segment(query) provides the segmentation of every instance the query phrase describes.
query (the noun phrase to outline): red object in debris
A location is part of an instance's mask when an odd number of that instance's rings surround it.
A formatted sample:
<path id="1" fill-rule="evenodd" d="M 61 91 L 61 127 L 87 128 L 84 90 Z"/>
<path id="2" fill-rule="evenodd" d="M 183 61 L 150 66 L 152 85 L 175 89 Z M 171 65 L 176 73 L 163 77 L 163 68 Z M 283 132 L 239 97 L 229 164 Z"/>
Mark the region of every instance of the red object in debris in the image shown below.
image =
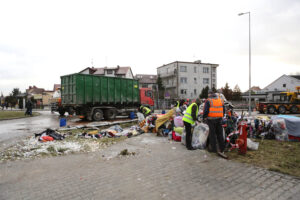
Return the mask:
<path id="1" fill-rule="evenodd" d="M 296 141 L 297 139 L 300 143 L 300 137 L 292 136 L 293 135 L 288 135 L 289 140 Z"/>
<path id="2" fill-rule="evenodd" d="M 236 141 L 239 146 L 239 153 L 242 154 L 246 154 L 247 150 L 247 123 L 245 122 L 241 122 L 239 125 L 240 135 L 238 139 Z"/>
<path id="3" fill-rule="evenodd" d="M 179 141 L 180 143 L 181 139 L 181 136 L 177 136 L 175 133 L 175 131 L 172 131 L 172 137 L 174 141 Z"/>
<path id="4" fill-rule="evenodd" d="M 43 142 L 52 141 L 54 140 L 53 137 L 49 136 L 42 136 L 41 138 Z"/>

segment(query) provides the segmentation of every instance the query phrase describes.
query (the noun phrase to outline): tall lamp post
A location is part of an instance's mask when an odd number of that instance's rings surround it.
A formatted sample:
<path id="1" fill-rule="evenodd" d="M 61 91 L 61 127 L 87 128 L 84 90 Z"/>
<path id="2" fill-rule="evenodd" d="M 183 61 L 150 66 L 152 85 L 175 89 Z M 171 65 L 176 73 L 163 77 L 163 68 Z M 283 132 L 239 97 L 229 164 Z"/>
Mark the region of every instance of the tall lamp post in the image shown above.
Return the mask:
<path id="1" fill-rule="evenodd" d="M 250 12 L 246 12 L 244 13 L 239 13 L 238 16 L 243 16 L 241 15 L 249 14 L 249 116 L 251 116 L 251 33 L 250 29 L 251 31 L 250 26 Z"/>

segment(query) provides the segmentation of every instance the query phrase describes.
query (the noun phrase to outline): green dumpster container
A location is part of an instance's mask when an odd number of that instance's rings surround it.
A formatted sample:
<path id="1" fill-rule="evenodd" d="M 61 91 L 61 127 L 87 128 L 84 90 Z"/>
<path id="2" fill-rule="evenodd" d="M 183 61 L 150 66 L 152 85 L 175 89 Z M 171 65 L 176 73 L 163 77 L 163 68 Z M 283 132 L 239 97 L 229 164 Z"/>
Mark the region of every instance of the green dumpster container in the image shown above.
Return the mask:
<path id="1" fill-rule="evenodd" d="M 137 80 L 124 78 L 102 76 L 82 74 L 74 74 L 61 76 L 61 90 L 62 106 L 99 105 L 107 105 L 114 106 L 118 104 L 124 106 L 137 104 L 140 102 L 139 93 L 139 84 Z"/>

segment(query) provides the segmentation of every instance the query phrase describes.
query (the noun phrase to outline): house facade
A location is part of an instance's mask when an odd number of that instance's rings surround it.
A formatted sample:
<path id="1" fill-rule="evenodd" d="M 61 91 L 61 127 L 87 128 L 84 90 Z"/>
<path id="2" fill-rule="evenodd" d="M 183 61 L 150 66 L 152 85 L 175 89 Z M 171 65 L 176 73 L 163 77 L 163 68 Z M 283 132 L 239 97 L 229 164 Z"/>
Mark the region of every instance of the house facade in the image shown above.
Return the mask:
<path id="1" fill-rule="evenodd" d="M 157 86 L 157 75 L 142 74 L 138 74 L 134 77 L 139 81 L 139 87 L 142 88 L 150 88 L 154 90 L 156 90 Z"/>
<path id="2" fill-rule="evenodd" d="M 78 73 L 85 74 L 89 74 L 103 76 L 117 77 L 133 79 L 134 77 L 132 72 L 131 67 L 124 67 L 116 66 L 118 67 L 107 68 L 109 67 L 99 68 L 89 67 L 84 69 Z"/>
<path id="3" fill-rule="evenodd" d="M 300 75 L 285 75 L 285 74 L 283 75 L 271 83 L 269 85 L 262 89 L 262 91 L 266 92 L 275 91 L 296 91 L 296 87 L 299 86 L 300 86 Z"/>
<path id="4" fill-rule="evenodd" d="M 217 70 L 218 64 L 203 63 L 199 59 L 198 61 L 192 62 L 177 61 L 161 66 L 157 68 L 157 72 L 158 76 L 162 79 L 163 84 L 165 88 L 164 95 L 165 93 L 165 98 L 174 99 L 181 99 L 186 98 L 193 99 L 198 98 L 201 93 L 202 89 L 207 86 L 210 88 L 217 88 Z"/>

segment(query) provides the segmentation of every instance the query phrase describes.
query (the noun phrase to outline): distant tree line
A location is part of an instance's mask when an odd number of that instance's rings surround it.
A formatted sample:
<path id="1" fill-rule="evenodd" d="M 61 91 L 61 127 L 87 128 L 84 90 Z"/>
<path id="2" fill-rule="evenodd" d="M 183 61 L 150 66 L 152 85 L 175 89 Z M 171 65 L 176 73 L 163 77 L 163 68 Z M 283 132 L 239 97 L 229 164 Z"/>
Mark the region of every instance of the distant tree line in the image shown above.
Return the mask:
<path id="1" fill-rule="evenodd" d="M 224 88 L 223 86 L 221 89 L 221 90 L 226 99 L 229 100 L 237 101 L 241 100 L 241 94 L 242 94 L 240 89 L 238 85 L 235 86 L 233 90 L 229 87 L 228 83 L 226 83 Z M 207 85 L 206 87 L 202 89 L 201 94 L 200 93 L 199 98 L 208 98 L 208 92 L 209 88 Z M 217 91 L 213 86 L 212 90 L 213 92 L 217 92 Z"/>

